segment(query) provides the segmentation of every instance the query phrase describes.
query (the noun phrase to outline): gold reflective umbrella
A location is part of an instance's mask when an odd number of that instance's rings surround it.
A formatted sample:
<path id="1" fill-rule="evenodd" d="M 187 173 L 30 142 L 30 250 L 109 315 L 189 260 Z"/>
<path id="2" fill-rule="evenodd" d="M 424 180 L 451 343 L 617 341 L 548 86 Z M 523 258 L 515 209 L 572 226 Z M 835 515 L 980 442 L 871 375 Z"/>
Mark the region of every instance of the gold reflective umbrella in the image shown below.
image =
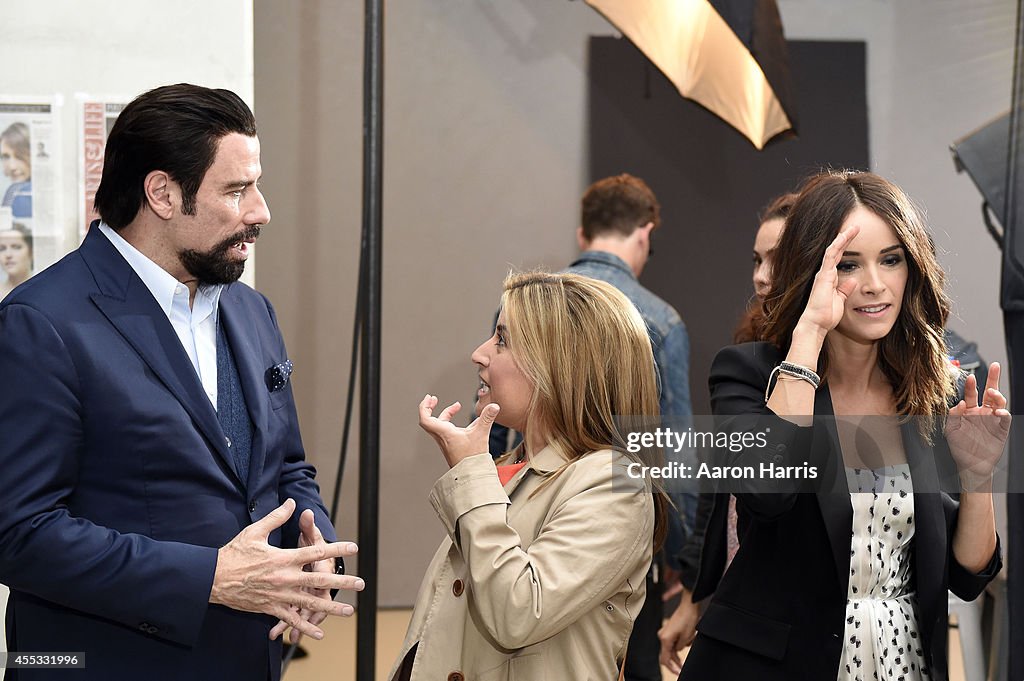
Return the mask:
<path id="1" fill-rule="evenodd" d="M 682 95 L 699 103 L 734 127 L 759 150 L 779 134 L 795 130 L 795 107 L 791 101 L 787 60 L 781 22 L 774 0 L 750 0 L 744 3 L 706 0 L 586 0 L 587 4 L 599 12 L 635 44 L 670 80 Z M 725 17 L 737 24 L 744 43 Z M 723 8 L 723 14 L 716 9 L 715 4 Z"/>

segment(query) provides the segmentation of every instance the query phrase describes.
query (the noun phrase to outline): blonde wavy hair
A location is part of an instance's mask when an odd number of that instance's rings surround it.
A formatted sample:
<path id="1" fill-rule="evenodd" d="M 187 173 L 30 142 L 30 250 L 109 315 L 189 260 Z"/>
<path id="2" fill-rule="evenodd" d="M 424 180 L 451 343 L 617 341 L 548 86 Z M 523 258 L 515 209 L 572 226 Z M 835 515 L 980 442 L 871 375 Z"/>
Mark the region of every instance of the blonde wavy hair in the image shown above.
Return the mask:
<path id="1" fill-rule="evenodd" d="M 656 373 L 652 347 L 645 323 L 633 303 L 613 285 L 587 277 L 566 273 L 531 272 L 510 274 L 505 281 L 501 303 L 508 332 L 508 347 L 518 367 L 531 380 L 534 390 L 529 408 L 527 429 L 539 428 L 549 442 L 557 446 L 568 458 L 567 464 L 592 451 L 610 448 L 627 454 L 622 421 L 616 418 L 656 418 L 660 415 Z M 655 489 L 655 539 L 659 546 L 664 536 L 666 504 L 663 490 Z M 549 481 L 566 469 L 563 465 Z M 655 455 L 648 453 L 643 458 L 648 459 Z"/>

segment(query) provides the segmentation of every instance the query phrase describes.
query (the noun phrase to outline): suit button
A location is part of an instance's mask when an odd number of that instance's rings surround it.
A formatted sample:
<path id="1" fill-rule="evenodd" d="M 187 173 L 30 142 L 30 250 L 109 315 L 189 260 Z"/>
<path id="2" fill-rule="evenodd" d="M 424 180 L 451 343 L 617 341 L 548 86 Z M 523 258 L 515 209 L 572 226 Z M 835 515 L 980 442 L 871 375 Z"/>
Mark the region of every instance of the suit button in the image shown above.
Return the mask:
<path id="1" fill-rule="evenodd" d="M 772 459 L 774 463 L 780 464 L 784 461 L 784 457 L 778 454 L 774 456 L 773 455 Z"/>
<path id="2" fill-rule="evenodd" d="M 254 513 L 256 510 L 258 505 L 256 501 L 252 501 L 249 505 L 248 509 L 250 513 Z"/>
<path id="3" fill-rule="evenodd" d="M 777 453 L 781 455 L 781 454 L 785 454 L 787 450 L 787 446 L 784 444 L 779 443 L 781 444 L 777 444 L 775 448 Z"/>
<path id="4" fill-rule="evenodd" d="M 147 629 L 147 633 L 151 634 L 155 634 L 159 631 L 158 627 L 152 625 Z"/>
<path id="5" fill-rule="evenodd" d="M 446 681 L 465 681 L 464 675 L 460 672 L 456 671 L 449 674 Z"/>
<path id="6" fill-rule="evenodd" d="M 455 596 L 459 597 L 463 594 L 464 590 L 464 582 L 460 579 L 456 579 L 453 583 L 452 587 L 452 591 Z"/>
<path id="7" fill-rule="evenodd" d="M 144 632 L 148 632 L 148 630 L 150 626 L 147 622 L 143 622 L 139 624 L 139 629 Z"/>

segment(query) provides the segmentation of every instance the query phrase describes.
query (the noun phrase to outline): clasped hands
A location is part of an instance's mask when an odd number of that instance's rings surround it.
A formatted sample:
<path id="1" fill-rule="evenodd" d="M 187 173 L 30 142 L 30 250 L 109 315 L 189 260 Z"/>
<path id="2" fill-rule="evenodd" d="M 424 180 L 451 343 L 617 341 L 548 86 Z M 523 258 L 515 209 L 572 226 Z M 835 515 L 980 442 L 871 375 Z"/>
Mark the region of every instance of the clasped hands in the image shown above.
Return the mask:
<path id="1" fill-rule="evenodd" d="M 294 549 L 277 548 L 268 543 L 269 535 L 288 521 L 297 507 L 293 499 L 287 499 L 283 504 L 258 521 L 250 525 L 219 550 L 210 601 L 236 610 L 267 614 L 278 618 L 279 622 L 270 630 L 270 638 L 274 639 L 291 629 L 291 640 L 296 643 L 303 634 L 322 640 L 324 632 L 318 627 L 328 615 L 349 616 L 355 611 L 351 605 L 332 601 L 331 590 L 338 589 L 361 591 L 364 587 L 364 581 L 356 576 L 335 574 L 335 558 L 352 556 L 357 553 L 356 544 L 349 542 L 327 542 L 315 524 L 313 511 L 307 509 L 301 514 L 299 547 Z"/>

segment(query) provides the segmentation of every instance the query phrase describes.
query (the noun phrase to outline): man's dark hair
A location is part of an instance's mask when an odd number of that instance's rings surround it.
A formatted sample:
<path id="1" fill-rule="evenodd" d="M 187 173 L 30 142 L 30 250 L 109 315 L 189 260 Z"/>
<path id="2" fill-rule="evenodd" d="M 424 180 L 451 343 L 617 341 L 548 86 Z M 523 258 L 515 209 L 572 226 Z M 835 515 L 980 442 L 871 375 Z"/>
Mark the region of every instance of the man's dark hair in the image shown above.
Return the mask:
<path id="1" fill-rule="evenodd" d="M 182 188 L 182 212 L 194 216 L 196 194 L 215 157 L 219 140 L 230 133 L 239 133 L 251 137 L 257 134 L 255 119 L 250 109 L 238 95 L 226 89 L 212 89 L 184 83 L 157 88 L 139 95 L 120 113 L 107 139 L 102 177 L 94 202 L 96 211 L 111 228 L 119 231 L 134 220 L 145 201 L 143 183 L 146 176 L 154 170 L 165 171 Z"/>
<path id="2" fill-rule="evenodd" d="M 653 192 L 642 179 L 625 173 L 597 181 L 588 188 L 582 199 L 581 224 L 585 239 L 591 240 L 598 236 L 611 233 L 629 236 L 639 227 L 651 222 L 657 227 L 660 223 L 660 206 Z"/>

